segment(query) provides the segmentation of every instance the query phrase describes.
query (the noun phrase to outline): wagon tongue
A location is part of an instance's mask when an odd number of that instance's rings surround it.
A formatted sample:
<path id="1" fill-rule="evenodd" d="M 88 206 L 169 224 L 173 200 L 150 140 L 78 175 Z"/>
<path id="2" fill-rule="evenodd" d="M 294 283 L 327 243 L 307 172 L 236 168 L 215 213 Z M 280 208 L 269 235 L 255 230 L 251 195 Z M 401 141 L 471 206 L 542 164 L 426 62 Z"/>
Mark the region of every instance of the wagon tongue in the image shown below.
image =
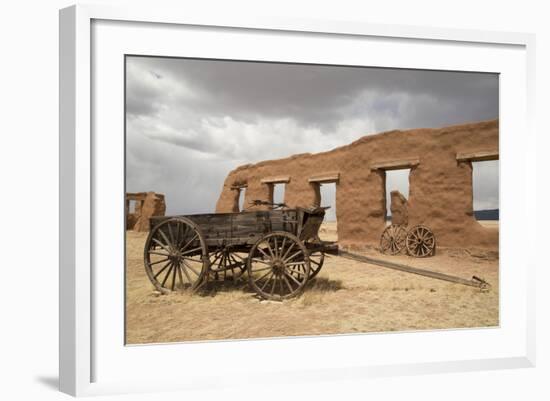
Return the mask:
<path id="1" fill-rule="evenodd" d="M 313 243 L 312 245 L 308 246 L 310 253 L 313 253 L 318 251 L 322 252 L 326 254 L 335 255 L 337 256 L 339 254 L 339 250 L 337 242 L 333 241 L 321 241 L 318 243 Z"/>
<path id="2" fill-rule="evenodd" d="M 364 263 L 377 265 L 379 266 L 432 278 L 469 286 L 476 287 L 483 291 L 490 290 L 491 286 L 487 281 L 477 276 L 473 276 L 471 280 L 469 280 L 435 271 L 423 269 L 415 267 L 379 259 L 364 255 L 353 253 L 343 249 L 340 249 L 338 255 L 342 257 Z"/>
<path id="3" fill-rule="evenodd" d="M 472 278 L 472 282 L 477 283 L 482 290 L 487 290 L 492 286 L 486 280 L 480 277 L 473 275 Z"/>

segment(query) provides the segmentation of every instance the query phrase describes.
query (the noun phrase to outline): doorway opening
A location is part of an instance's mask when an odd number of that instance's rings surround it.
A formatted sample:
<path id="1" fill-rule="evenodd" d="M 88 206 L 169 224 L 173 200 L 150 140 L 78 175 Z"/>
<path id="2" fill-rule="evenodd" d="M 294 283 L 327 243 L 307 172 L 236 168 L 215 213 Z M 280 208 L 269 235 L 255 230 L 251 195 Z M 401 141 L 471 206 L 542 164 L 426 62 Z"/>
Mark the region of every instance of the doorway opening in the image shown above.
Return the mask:
<path id="1" fill-rule="evenodd" d="M 136 213 L 137 203 L 139 201 L 135 200 L 131 199 L 130 201 L 129 199 L 128 212 L 129 213 Z"/>
<path id="2" fill-rule="evenodd" d="M 385 221 L 386 225 L 392 224 L 391 199 L 391 195 L 392 191 L 399 191 L 407 201 L 409 197 L 409 182 L 410 168 L 405 169 L 385 170 L 385 196 L 386 204 Z"/>
<path id="3" fill-rule="evenodd" d="M 488 161 L 472 161 L 473 210 L 474 218 L 484 226 L 493 226 L 498 225 L 499 217 L 499 160 L 492 160 Z"/>
<path id="4" fill-rule="evenodd" d="M 237 190 L 239 190 L 238 203 L 238 209 L 241 213 L 246 207 L 245 203 L 246 191 L 246 187 L 242 187 Z"/>
<path id="5" fill-rule="evenodd" d="M 325 207 L 330 207 L 325 212 L 323 223 L 319 232 L 319 236 L 321 240 L 330 241 L 337 241 L 338 239 L 336 211 L 336 188 L 337 190 L 336 182 L 330 182 L 318 184 L 320 192 L 320 206 Z"/>
<path id="6" fill-rule="evenodd" d="M 324 183 L 320 185 L 320 195 L 321 200 L 320 202 L 320 206 L 325 207 L 331 207 L 325 212 L 325 216 L 324 220 L 328 222 L 336 222 L 336 183 Z"/>
<path id="7" fill-rule="evenodd" d="M 285 183 L 275 183 L 273 184 L 272 185 L 272 197 L 271 202 L 275 204 L 280 204 L 284 203 L 285 193 Z"/>

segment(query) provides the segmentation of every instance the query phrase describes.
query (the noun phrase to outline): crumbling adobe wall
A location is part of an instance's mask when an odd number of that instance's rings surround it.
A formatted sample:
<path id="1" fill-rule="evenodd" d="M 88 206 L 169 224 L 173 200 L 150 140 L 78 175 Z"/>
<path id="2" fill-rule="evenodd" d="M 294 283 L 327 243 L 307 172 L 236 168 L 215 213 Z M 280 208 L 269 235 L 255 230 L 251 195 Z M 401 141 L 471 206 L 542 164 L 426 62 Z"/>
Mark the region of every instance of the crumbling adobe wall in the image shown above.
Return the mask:
<path id="1" fill-rule="evenodd" d="M 241 166 L 230 172 L 226 179 L 216 206 L 216 212 L 238 211 L 238 186 L 247 185 L 245 204 L 255 199 L 270 200 L 273 186 L 260 182 L 267 177 L 289 176 L 290 180 L 285 186 L 285 203 L 290 207 L 319 205 L 318 185 L 308 182 L 310 178 L 328 171 L 340 173 L 336 187 L 336 203 L 337 225 L 339 242 L 342 246 L 359 247 L 378 244 L 380 236 L 385 226 L 385 168 L 372 168 L 386 161 L 415 159 L 419 162 L 411 167 L 409 179 L 408 225 L 424 224 L 433 230 L 439 245 L 450 247 L 498 249 L 498 232 L 483 227 L 474 218 L 473 209 L 472 166 L 470 161 L 458 161 L 457 154 L 491 151 L 498 151 L 499 120 L 478 122 L 435 129 L 417 129 L 405 131 L 392 131 L 364 137 L 348 145 L 326 152 L 315 154 L 299 154 L 283 159 L 267 161 Z"/>
<path id="2" fill-rule="evenodd" d="M 408 201 L 399 191 L 395 190 L 390 192 L 391 200 L 390 208 L 391 214 L 391 218 L 392 224 L 399 225 L 408 225 Z"/>
<path id="3" fill-rule="evenodd" d="M 141 193 L 126 193 L 126 227 L 128 230 L 141 231 L 150 231 L 149 218 L 153 216 L 164 216 L 166 209 L 165 199 L 164 195 L 153 192 Z M 131 200 L 136 202 L 134 213 L 130 213 L 129 208 L 129 203 Z"/>

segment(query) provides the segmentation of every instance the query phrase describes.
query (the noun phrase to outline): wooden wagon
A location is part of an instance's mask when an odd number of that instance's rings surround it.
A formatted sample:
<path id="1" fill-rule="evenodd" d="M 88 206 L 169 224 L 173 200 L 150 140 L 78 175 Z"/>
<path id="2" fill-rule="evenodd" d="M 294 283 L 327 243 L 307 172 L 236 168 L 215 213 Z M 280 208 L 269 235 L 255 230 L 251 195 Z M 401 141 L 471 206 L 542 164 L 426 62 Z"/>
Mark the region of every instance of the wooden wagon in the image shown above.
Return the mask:
<path id="1" fill-rule="evenodd" d="M 277 208 L 276 204 L 274 210 L 248 211 L 233 213 L 199 214 L 182 216 L 154 217 L 150 219 L 151 229 L 145 245 L 144 261 L 147 275 L 156 288 L 163 293 L 187 289 L 197 289 L 210 280 L 237 280 L 246 274 L 251 289 L 264 299 L 280 300 L 296 296 L 302 291 L 306 283 L 316 275 L 323 266 L 325 253 L 338 253 L 336 243 L 319 241 L 318 232 L 327 208 L 299 208 L 293 209 Z"/>

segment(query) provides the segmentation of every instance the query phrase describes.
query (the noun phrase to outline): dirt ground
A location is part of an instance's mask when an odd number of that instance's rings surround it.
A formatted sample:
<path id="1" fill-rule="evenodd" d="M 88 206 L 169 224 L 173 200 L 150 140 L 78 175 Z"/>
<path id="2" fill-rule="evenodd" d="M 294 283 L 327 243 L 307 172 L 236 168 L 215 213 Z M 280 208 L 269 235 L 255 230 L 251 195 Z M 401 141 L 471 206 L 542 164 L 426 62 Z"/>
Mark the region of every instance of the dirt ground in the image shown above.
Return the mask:
<path id="1" fill-rule="evenodd" d="M 181 293 L 158 295 L 147 277 L 143 265 L 143 249 L 147 233 L 127 231 L 126 312 L 126 342 L 130 344 L 291 336 L 350 333 L 442 329 L 499 326 L 499 298 L 498 255 L 482 251 L 447 249 L 439 249 L 434 257 L 418 259 L 407 256 L 385 256 L 374 250 L 365 250 L 364 255 L 437 271 L 469 279 L 474 275 L 485 278 L 493 286 L 485 293 L 478 289 L 353 261 L 335 256 L 326 257 L 323 269 L 299 297 L 281 302 L 261 301 L 249 290 L 245 280 L 212 285 L 210 289 L 199 294 Z M 319 234 L 324 240 L 336 240 L 336 223 L 324 223 Z M 498 230 L 498 222 L 483 222 L 487 228 Z"/>

